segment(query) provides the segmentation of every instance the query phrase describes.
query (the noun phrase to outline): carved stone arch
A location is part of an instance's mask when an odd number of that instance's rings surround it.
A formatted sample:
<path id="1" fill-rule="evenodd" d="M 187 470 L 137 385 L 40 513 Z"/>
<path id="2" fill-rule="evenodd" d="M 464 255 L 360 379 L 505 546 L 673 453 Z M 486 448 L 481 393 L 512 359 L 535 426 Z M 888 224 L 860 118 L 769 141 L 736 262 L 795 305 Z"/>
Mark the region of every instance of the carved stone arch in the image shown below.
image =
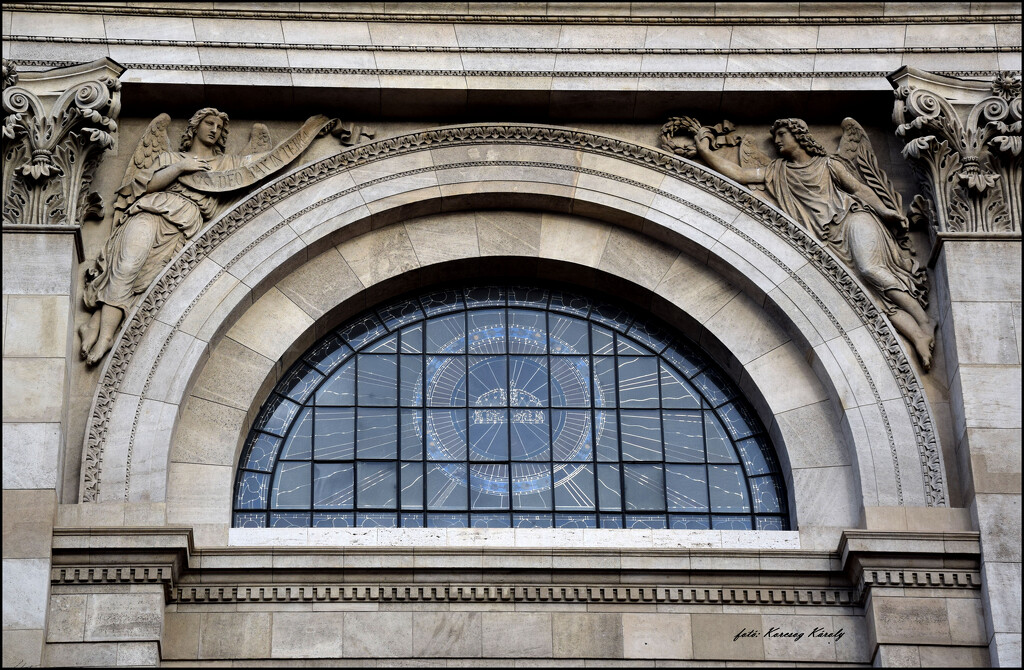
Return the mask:
<path id="1" fill-rule="evenodd" d="M 375 239 L 411 218 L 444 212 L 499 208 L 524 209 L 585 217 L 614 224 L 608 231 L 648 241 L 700 262 L 736 286 L 789 334 L 788 357 L 807 361 L 824 389 L 852 449 L 861 505 L 946 505 L 942 466 L 924 393 L 900 341 L 859 284 L 833 256 L 782 213 L 756 199 L 748 191 L 704 168 L 655 149 L 589 133 L 549 127 L 468 125 L 427 131 L 360 146 L 296 171 L 262 188 L 209 226 L 172 261 L 128 318 L 101 376 L 86 437 L 81 495 L 84 501 L 166 500 L 171 438 L 198 375 L 216 363 L 217 352 L 232 341 L 224 335 L 244 321 L 251 305 L 277 298 L 275 285 L 307 262 L 342 242 Z M 599 259 L 596 268 L 631 282 L 630 270 L 647 257 L 642 253 L 631 257 Z M 315 326 L 302 337 L 278 340 L 277 375 L 286 351 L 309 346 Z M 638 276 L 634 282 L 671 303 L 671 294 Z M 230 465 L 204 464 L 227 477 L 225 494 L 230 496 Z M 200 514 L 189 517 L 190 523 L 223 523 Z M 757 368 L 746 362 L 742 372 L 756 382 Z M 376 254 L 373 261 L 389 260 L 391 254 Z"/>

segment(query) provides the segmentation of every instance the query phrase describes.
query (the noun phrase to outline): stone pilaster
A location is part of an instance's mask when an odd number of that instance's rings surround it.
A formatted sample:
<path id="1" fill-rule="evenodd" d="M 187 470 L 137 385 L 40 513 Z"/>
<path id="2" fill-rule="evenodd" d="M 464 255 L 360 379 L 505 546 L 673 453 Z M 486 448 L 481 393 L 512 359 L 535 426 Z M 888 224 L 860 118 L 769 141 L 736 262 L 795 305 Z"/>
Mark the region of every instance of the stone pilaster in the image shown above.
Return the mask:
<path id="1" fill-rule="evenodd" d="M 920 176 L 924 197 L 917 201 L 917 209 L 930 219 L 934 245 L 931 257 L 946 357 L 946 367 L 965 502 L 981 535 L 983 594 L 991 662 L 1000 667 L 1021 665 L 1021 551 L 1018 540 L 1021 530 L 1021 87 L 1019 76 L 1003 75 L 990 82 L 965 80 L 904 68 L 890 75 L 897 99 L 894 115 L 898 134 L 908 140 L 903 152 Z"/>
<path id="2" fill-rule="evenodd" d="M 69 367 L 74 360 L 72 331 L 77 269 L 81 256 L 80 224 L 87 211 L 99 203 L 89 187 L 100 152 L 113 144 L 114 119 L 119 109 L 119 76 L 124 69 L 107 58 L 88 64 L 46 72 L 18 74 L 14 64 L 3 60 L 3 485 L 3 621 L 4 665 L 39 665 L 43 660 L 50 577 L 52 527 L 60 495 L 69 398 Z"/>

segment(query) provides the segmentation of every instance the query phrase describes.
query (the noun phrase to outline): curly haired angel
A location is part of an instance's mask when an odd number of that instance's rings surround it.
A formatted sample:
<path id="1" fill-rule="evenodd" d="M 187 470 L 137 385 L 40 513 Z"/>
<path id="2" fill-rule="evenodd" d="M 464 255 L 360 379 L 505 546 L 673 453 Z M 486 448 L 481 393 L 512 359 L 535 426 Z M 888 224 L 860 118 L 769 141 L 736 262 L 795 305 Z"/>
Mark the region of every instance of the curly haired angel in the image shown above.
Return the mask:
<path id="1" fill-rule="evenodd" d="M 80 328 L 81 346 L 80 355 L 90 365 L 97 364 L 110 349 L 118 327 L 140 294 L 145 291 L 172 257 L 217 214 L 225 203 L 223 193 L 250 185 L 281 168 L 335 121 L 322 116 L 310 118 L 300 131 L 273 150 L 266 125 L 255 124 L 246 151 L 239 155 L 225 154 L 228 125 L 228 116 L 214 108 L 202 108 L 191 117 L 181 138 L 179 152 L 170 151 L 167 133 L 170 117 L 163 113 L 151 122 L 130 161 L 115 201 L 112 232 L 104 247 L 86 274 L 84 303 L 94 313 Z M 196 176 L 204 173 L 210 175 L 204 179 Z"/>
<path id="2" fill-rule="evenodd" d="M 883 309 L 899 332 L 911 342 L 925 371 L 932 366 L 935 323 L 925 312 L 927 301 L 927 278 L 925 272 L 896 239 L 906 237 L 908 221 L 900 211 L 899 196 L 879 168 L 863 128 L 850 118 L 843 122 L 844 135 L 837 154 L 831 156 L 812 135 L 803 119 L 778 119 L 771 128 L 773 142 L 782 158 L 770 161 L 745 140 L 740 147 L 741 166 L 713 152 L 713 129 L 691 125 L 694 136 L 694 147 L 681 147 L 677 153 L 695 154 L 715 170 L 742 184 L 760 184 L 778 203 L 781 208 L 825 244 L 875 292 Z M 861 181 L 866 177 L 873 187 Z"/>

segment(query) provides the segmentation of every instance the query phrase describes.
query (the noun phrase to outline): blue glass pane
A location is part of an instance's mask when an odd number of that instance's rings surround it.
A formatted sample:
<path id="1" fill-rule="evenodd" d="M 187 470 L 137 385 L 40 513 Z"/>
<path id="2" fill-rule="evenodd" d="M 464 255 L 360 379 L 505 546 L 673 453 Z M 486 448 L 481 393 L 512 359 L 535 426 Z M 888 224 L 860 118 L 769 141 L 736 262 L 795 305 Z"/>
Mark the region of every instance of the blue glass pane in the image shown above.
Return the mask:
<path id="1" fill-rule="evenodd" d="M 390 355 L 358 354 L 357 359 L 357 396 L 359 405 L 386 406 L 393 406 L 397 405 L 398 367 L 397 357 Z"/>
<path id="2" fill-rule="evenodd" d="M 309 460 L 312 456 L 313 428 L 313 409 L 308 407 L 302 409 L 292 427 L 286 440 L 280 458 L 288 460 Z"/>
<path id="3" fill-rule="evenodd" d="M 745 477 L 740 466 L 724 466 L 708 465 L 708 471 L 710 494 L 710 506 L 712 512 L 751 512 Z"/>
<path id="4" fill-rule="evenodd" d="M 621 515 L 613 515 L 603 514 L 600 519 L 600 527 L 606 529 L 619 529 L 623 528 L 623 520 Z"/>
<path id="5" fill-rule="evenodd" d="M 506 350 L 506 341 L 505 318 L 504 310 L 479 310 L 467 313 L 468 323 L 468 352 L 472 354 L 503 354 Z"/>
<path id="6" fill-rule="evenodd" d="M 469 406 L 474 407 L 504 407 L 508 405 L 508 362 L 506 356 L 495 356 L 477 357 L 469 358 L 468 382 Z"/>
<path id="7" fill-rule="evenodd" d="M 697 392 L 684 379 L 678 372 L 661 361 L 660 365 L 661 375 L 661 387 L 662 407 L 670 409 L 698 409 L 702 406 Z"/>
<path id="8" fill-rule="evenodd" d="M 518 528 L 553 528 L 552 514 L 513 514 L 513 527 Z"/>
<path id="9" fill-rule="evenodd" d="M 509 410 L 510 428 L 511 456 L 512 460 L 550 460 L 550 431 L 548 410 L 514 408 Z"/>
<path id="10" fill-rule="evenodd" d="M 314 368 L 300 363 L 289 372 L 278 386 L 278 391 L 299 403 L 304 403 L 318 383 L 325 377 Z"/>
<path id="11" fill-rule="evenodd" d="M 358 350 L 367 344 L 386 334 L 387 330 L 375 315 L 370 314 L 359 318 L 340 330 L 339 334 L 353 349 Z"/>
<path id="12" fill-rule="evenodd" d="M 398 526 L 398 515 L 395 513 L 356 513 L 356 527 L 379 527 L 390 528 Z"/>
<path id="13" fill-rule="evenodd" d="M 635 515 L 627 514 L 625 517 L 625 528 L 634 529 L 666 529 L 666 518 L 662 515 Z"/>
<path id="14" fill-rule="evenodd" d="M 597 514 L 555 514 L 555 519 L 554 526 L 558 528 L 597 528 Z"/>
<path id="15" fill-rule="evenodd" d="M 626 408 L 657 408 L 659 404 L 659 391 L 658 360 L 653 357 L 619 357 L 618 362 L 618 379 L 619 401 L 620 406 Z"/>
<path id="16" fill-rule="evenodd" d="M 402 355 L 400 359 L 400 386 L 399 393 L 401 407 L 417 407 L 423 405 L 423 360 L 421 356 Z"/>
<path id="17" fill-rule="evenodd" d="M 682 529 L 699 530 L 710 529 L 710 517 L 707 515 L 692 515 L 686 514 L 684 515 L 670 515 L 669 520 L 669 528 L 674 529 Z"/>
<path id="18" fill-rule="evenodd" d="M 498 460 L 507 461 L 509 457 L 509 433 L 508 414 L 509 410 L 502 408 L 500 409 L 471 409 L 469 413 L 469 456 L 470 460 Z"/>
<path id="19" fill-rule="evenodd" d="M 400 347 L 401 353 L 414 354 L 418 354 L 423 353 L 424 323 L 417 323 L 406 327 L 400 333 L 401 344 Z"/>
<path id="20" fill-rule="evenodd" d="M 381 409 L 359 408 L 357 413 L 356 432 L 356 457 L 362 459 L 396 459 L 398 447 L 398 415 L 395 409 Z"/>
<path id="21" fill-rule="evenodd" d="M 771 472 L 771 468 L 765 457 L 763 449 L 765 448 L 757 437 L 738 442 L 737 445 L 748 476 L 767 474 Z"/>
<path id="22" fill-rule="evenodd" d="M 677 512 L 702 511 L 708 511 L 708 491 L 706 465 L 666 465 L 666 497 L 668 510 Z"/>
<path id="23" fill-rule="evenodd" d="M 733 394 L 731 387 L 721 374 L 712 369 L 708 368 L 691 379 L 694 384 L 713 407 L 717 407 L 731 398 Z"/>
<path id="24" fill-rule="evenodd" d="M 756 519 L 757 530 L 781 531 L 786 529 L 783 522 L 783 518 L 779 517 L 768 517 L 758 516 Z"/>
<path id="25" fill-rule="evenodd" d="M 739 463 L 738 458 L 732 443 L 718 419 L 712 411 L 704 411 L 704 419 L 707 450 L 707 463 Z"/>
<path id="26" fill-rule="evenodd" d="M 424 427 L 423 412 L 419 410 L 400 410 L 400 441 L 401 459 L 406 460 L 423 460 L 423 435 Z"/>
<path id="27" fill-rule="evenodd" d="M 270 527 L 275 528 L 302 528 L 310 526 L 310 513 L 270 513 Z"/>
<path id="28" fill-rule="evenodd" d="M 550 371 L 551 405 L 557 407 L 574 407 L 587 408 L 591 406 L 589 357 L 553 357 L 550 361 Z"/>
<path id="29" fill-rule="evenodd" d="M 461 292 L 453 289 L 449 289 L 429 294 L 420 299 L 421 305 L 428 316 L 433 316 L 458 310 L 462 310 L 465 305 Z"/>
<path id="30" fill-rule="evenodd" d="M 277 459 L 277 455 L 281 444 L 281 439 L 267 434 L 254 432 L 250 434 L 247 449 L 248 457 L 244 464 L 245 468 L 267 472 L 271 472 Z"/>
<path id="31" fill-rule="evenodd" d="M 665 509 L 664 479 L 663 465 L 643 465 L 623 464 L 624 495 L 625 507 L 626 511 L 656 511 Z"/>
<path id="32" fill-rule="evenodd" d="M 243 471 L 239 481 L 235 505 L 235 509 L 265 509 L 267 505 L 268 488 L 270 479 L 270 474 Z"/>
<path id="33" fill-rule="evenodd" d="M 622 461 L 661 461 L 663 457 L 661 427 L 661 412 L 651 410 L 649 411 L 622 411 L 619 418 L 620 424 Z"/>
<path id="34" fill-rule="evenodd" d="M 615 344 L 613 332 L 592 324 L 591 327 L 591 353 L 595 355 L 613 355 L 615 352 Z"/>
<path id="35" fill-rule="evenodd" d="M 750 425 L 749 421 L 736 402 L 730 402 L 717 409 L 725 427 L 733 439 L 738 440 L 749 436 L 754 432 Z"/>
<path id="36" fill-rule="evenodd" d="M 465 460 L 467 454 L 466 443 L 467 435 L 466 410 L 428 410 L 426 414 L 427 446 L 427 459 L 432 460 Z"/>
<path id="37" fill-rule="evenodd" d="M 475 464 L 469 466 L 470 478 L 470 510 L 509 510 L 509 466 L 502 464 Z"/>
<path id="38" fill-rule="evenodd" d="M 401 488 L 400 492 L 402 509 L 417 509 L 422 510 L 424 506 L 424 484 L 423 465 L 419 463 L 402 463 L 400 472 L 401 482 Z"/>
<path id="39" fill-rule="evenodd" d="M 411 527 L 420 528 L 425 527 L 424 515 L 415 513 L 403 513 L 400 515 L 402 527 Z"/>
<path id="40" fill-rule="evenodd" d="M 616 411 L 594 411 L 594 434 L 598 461 L 618 462 L 620 458 L 618 423 L 618 416 Z"/>
<path id="41" fill-rule="evenodd" d="M 509 288 L 507 298 L 509 306 L 528 306 L 543 309 L 547 309 L 548 291 L 545 289 L 530 287 L 524 287 L 518 286 Z"/>
<path id="42" fill-rule="evenodd" d="M 427 463 L 427 510 L 464 510 L 468 508 L 468 485 L 467 466 L 462 463 Z"/>
<path id="43" fill-rule="evenodd" d="M 599 303 L 594 305 L 590 318 L 594 321 L 603 324 L 612 329 L 625 333 L 633 318 L 621 307 L 604 303 Z"/>
<path id="44" fill-rule="evenodd" d="M 551 466 L 547 464 L 521 463 L 513 463 L 511 467 L 513 510 L 550 510 L 552 505 L 551 484 Z"/>
<path id="45" fill-rule="evenodd" d="M 282 396 L 273 395 L 260 413 L 260 417 L 254 428 L 279 436 L 285 435 L 299 409 L 299 405 Z"/>
<path id="46" fill-rule="evenodd" d="M 357 500 L 360 508 L 397 508 L 397 480 L 396 463 L 364 462 L 356 463 L 357 493 Z"/>
<path id="47" fill-rule="evenodd" d="M 559 464 L 554 466 L 554 483 L 555 509 L 562 511 L 583 511 L 595 509 L 596 500 L 595 495 L 595 489 L 594 466 L 589 464 Z"/>
<path id="48" fill-rule="evenodd" d="M 465 317 L 463 313 L 449 315 L 430 319 L 426 323 L 426 353 L 462 354 L 466 351 Z"/>
<path id="49" fill-rule="evenodd" d="M 505 292 L 504 288 L 499 286 L 487 286 L 470 288 L 465 291 L 467 308 L 472 308 L 486 306 L 504 306 L 505 302 L 504 296 Z"/>
<path id="50" fill-rule="evenodd" d="M 640 355 L 650 355 L 653 353 L 645 347 L 625 336 L 616 334 L 616 354 L 627 356 Z"/>
<path id="51" fill-rule="evenodd" d="M 330 379 L 325 382 L 316 393 L 316 404 L 326 406 L 349 406 L 355 404 L 355 359 L 351 359 L 332 375 Z"/>
<path id="52" fill-rule="evenodd" d="M 595 357 L 593 358 L 594 380 L 594 407 L 608 408 L 616 406 L 616 365 L 614 357 Z"/>
<path id="53" fill-rule="evenodd" d="M 352 353 L 351 348 L 346 345 L 337 334 L 331 334 L 319 342 L 304 356 L 304 360 L 324 374 L 329 374 L 344 360 Z"/>
<path id="54" fill-rule="evenodd" d="M 712 516 L 712 529 L 719 530 L 752 530 L 751 517 L 716 516 Z"/>
<path id="55" fill-rule="evenodd" d="M 635 322 L 626 333 L 629 337 L 647 346 L 655 353 L 660 353 L 668 346 L 670 339 L 666 331 L 652 324 L 640 322 Z"/>
<path id="56" fill-rule="evenodd" d="M 548 398 L 548 380 L 547 359 L 543 357 L 509 356 L 509 404 L 514 407 L 545 407 L 549 405 Z"/>
<path id="57" fill-rule="evenodd" d="M 355 411 L 351 408 L 330 408 L 318 407 L 315 411 L 316 433 L 314 440 L 314 457 L 318 460 L 339 460 L 350 459 L 354 458 L 355 438 Z"/>
<path id="58" fill-rule="evenodd" d="M 593 461 L 593 455 L 591 429 L 591 412 L 583 410 L 552 410 L 550 415 L 552 422 L 552 458 L 556 461 Z"/>
<path id="59" fill-rule="evenodd" d="M 510 517 L 508 513 L 471 513 L 470 527 L 477 528 L 510 528 Z"/>
<path id="60" fill-rule="evenodd" d="M 678 462 L 701 463 L 705 462 L 702 412 L 698 410 L 691 411 L 666 411 L 662 413 L 665 460 L 669 462 Z"/>
<path id="61" fill-rule="evenodd" d="M 233 527 L 240 528 L 263 528 L 267 526 L 267 516 L 264 512 L 256 513 L 246 513 L 235 513 L 233 519 Z"/>
<path id="62" fill-rule="evenodd" d="M 678 370 L 684 374 L 687 378 L 691 378 L 701 370 L 705 365 L 701 357 L 688 347 L 677 342 L 661 353 L 662 357 L 670 363 Z"/>
<path id="63" fill-rule="evenodd" d="M 749 480 L 755 513 L 780 513 L 784 511 L 780 496 L 781 492 L 774 478 L 769 476 L 753 478 Z"/>
<path id="64" fill-rule="evenodd" d="M 468 515 L 464 513 L 462 514 L 452 514 L 427 514 L 427 526 L 437 528 L 443 527 L 452 528 L 468 528 Z"/>
<path id="65" fill-rule="evenodd" d="M 517 309 L 510 309 L 508 319 L 508 340 L 509 352 L 513 354 L 546 354 L 547 333 L 546 318 L 545 312 Z"/>
<path id="66" fill-rule="evenodd" d="M 361 353 L 369 353 L 392 354 L 397 353 L 398 349 L 398 334 L 396 333 L 389 336 L 371 343 L 364 348 Z"/>
<path id="67" fill-rule="evenodd" d="M 464 407 L 466 403 L 466 368 L 467 362 L 464 357 L 448 356 L 426 356 L 425 405 L 433 407 Z"/>
<path id="68" fill-rule="evenodd" d="M 589 339 L 589 325 L 587 321 L 566 316 L 551 314 L 548 319 L 550 352 L 554 354 L 586 354 L 590 352 Z"/>
<path id="69" fill-rule="evenodd" d="M 379 315 L 382 321 L 387 328 L 393 331 L 404 325 L 418 321 L 425 318 L 416 301 L 410 300 L 390 304 L 379 311 Z"/>
<path id="70" fill-rule="evenodd" d="M 271 507 L 277 509 L 310 509 L 311 470 L 311 464 L 307 462 L 280 462 L 275 473 L 271 498 Z"/>
<path id="71" fill-rule="evenodd" d="M 313 527 L 354 527 L 354 513 L 337 513 L 331 512 L 329 513 L 313 513 Z"/>
<path id="72" fill-rule="evenodd" d="M 565 291 L 556 290 L 551 292 L 550 301 L 550 309 L 554 311 L 567 313 L 582 317 L 587 317 L 590 307 L 590 302 L 587 298 Z"/>
<path id="73" fill-rule="evenodd" d="M 621 511 L 621 465 L 612 465 L 598 464 L 597 469 L 597 481 L 599 510 L 604 511 Z"/>
<path id="74" fill-rule="evenodd" d="M 354 502 L 354 466 L 350 463 L 317 463 L 314 467 L 313 494 L 313 507 L 318 508 L 341 509 L 352 509 Z"/>

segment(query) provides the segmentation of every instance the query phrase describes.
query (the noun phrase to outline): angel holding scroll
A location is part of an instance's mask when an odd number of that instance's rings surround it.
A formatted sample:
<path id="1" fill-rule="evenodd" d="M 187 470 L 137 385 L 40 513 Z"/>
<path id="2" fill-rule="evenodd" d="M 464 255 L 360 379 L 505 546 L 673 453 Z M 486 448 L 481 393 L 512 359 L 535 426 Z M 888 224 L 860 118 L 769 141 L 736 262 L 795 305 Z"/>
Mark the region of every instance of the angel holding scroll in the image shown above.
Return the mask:
<path id="1" fill-rule="evenodd" d="M 182 136 L 179 151 L 171 152 L 167 133 L 170 117 L 163 113 L 150 124 L 134 152 L 115 200 L 112 233 L 96 260 L 86 272 L 84 303 L 94 313 L 79 330 L 81 341 L 80 355 L 90 366 L 99 362 L 111 347 L 119 325 L 139 295 L 145 291 L 172 257 L 216 215 L 225 203 L 223 194 L 246 187 L 284 167 L 317 137 L 333 127 L 336 121 L 320 115 L 310 118 L 298 132 L 275 148 L 271 148 L 269 132 L 264 125 L 255 123 L 247 150 L 238 156 L 225 153 L 228 125 L 227 115 L 213 108 L 203 108 L 192 116 Z"/>
<path id="2" fill-rule="evenodd" d="M 877 163 L 864 129 L 852 119 L 843 120 L 844 135 L 837 153 L 831 156 L 812 135 L 804 121 L 793 118 L 776 120 L 771 129 L 772 140 L 782 158 L 770 161 L 745 137 L 739 151 L 741 165 L 716 154 L 712 145 L 733 144 L 716 137 L 715 129 L 700 126 L 693 118 L 673 119 L 663 135 L 663 142 L 677 153 L 697 156 L 718 172 L 742 184 L 760 185 L 776 200 L 780 208 L 815 235 L 861 278 L 877 295 L 879 302 L 897 330 L 911 342 L 925 371 L 931 369 L 936 323 L 927 314 L 927 276 L 912 256 L 907 235 L 908 223 L 901 211 L 900 196 Z M 681 145 L 673 138 L 680 128 L 693 134 L 693 145 Z"/>

